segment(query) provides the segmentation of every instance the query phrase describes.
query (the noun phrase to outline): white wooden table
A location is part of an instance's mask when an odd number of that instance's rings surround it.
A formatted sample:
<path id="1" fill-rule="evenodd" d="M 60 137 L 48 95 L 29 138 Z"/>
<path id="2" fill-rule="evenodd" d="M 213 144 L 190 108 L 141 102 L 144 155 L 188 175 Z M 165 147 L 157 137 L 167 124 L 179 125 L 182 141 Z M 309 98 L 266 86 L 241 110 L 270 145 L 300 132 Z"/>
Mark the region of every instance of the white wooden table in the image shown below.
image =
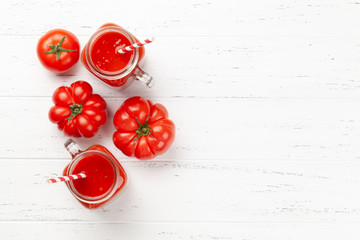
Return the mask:
<path id="1" fill-rule="evenodd" d="M 186 239 L 204 240 L 245 239 L 288 239 L 360 239 L 360 3 L 355 0 L 317 0 L 309 1 L 287 0 L 224 1 L 218 0 L 144 1 L 80 1 L 13 0 L 0 2 L 1 79 L 0 84 L 0 239 L 8 240 L 77 239 L 165 240 Z M 122 163 L 130 178 L 128 190 L 112 204 L 93 211 L 84 208 L 72 197 L 64 185 L 49 185 L 44 182 L 47 178 L 60 175 L 70 158 L 63 145 L 67 138 L 47 118 L 53 90 L 61 85 L 68 85 L 77 80 L 87 80 L 93 87 L 95 92 L 104 96 L 109 106 L 109 121 L 94 138 L 76 140 L 83 149 L 95 143 L 108 147 Z M 136 82 L 127 90 L 120 92 L 103 85 L 79 63 L 73 71 L 60 76 L 47 71 L 39 63 L 35 50 L 39 37 L 51 28 L 65 28 L 78 36 L 83 46 L 99 26 L 108 21 L 120 24 L 138 37 L 156 36 L 156 42 L 146 47 L 146 54 L 143 68 L 157 79 L 152 90 Z M 169 152 L 151 161 L 140 161 L 128 158 L 115 148 L 111 139 L 114 128 L 111 121 L 113 114 L 125 99 L 135 95 L 140 95 L 165 105 L 176 125 L 177 133 L 175 141 Z"/>

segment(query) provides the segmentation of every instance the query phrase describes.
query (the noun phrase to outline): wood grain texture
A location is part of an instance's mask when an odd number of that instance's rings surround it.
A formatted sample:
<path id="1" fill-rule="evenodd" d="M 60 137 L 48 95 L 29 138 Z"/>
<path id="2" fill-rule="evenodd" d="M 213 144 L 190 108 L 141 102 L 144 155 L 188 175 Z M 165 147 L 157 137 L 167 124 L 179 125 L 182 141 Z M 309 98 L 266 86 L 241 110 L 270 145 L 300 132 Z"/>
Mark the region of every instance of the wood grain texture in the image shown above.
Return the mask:
<path id="1" fill-rule="evenodd" d="M 3 229 L 2 236 L 8 239 L 21 239 L 25 238 L 31 240 L 46 240 L 50 235 L 53 239 L 60 240 L 66 238 L 83 238 L 86 232 L 87 239 L 92 240 L 124 239 L 129 240 L 143 239 L 162 240 L 174 239 L 177 240 L 212 240 L 216 239 L 223 240 L 261 240 L 265 239 L 274 240 L 283 240 L 324 239 L 335 240 L 345 238 L 349 240 L 358 240 L 359 224 L 305 224 L 307 223 L 293 224 L 284 223 L 278 224 L 269 224 L 255 223 L 249 224 L 227 223 L 214 223 L 210 224 L 196 223 L 142 223 L 108 224 L 100 223 L 96 224 L 92 223 L 62 222 L 56 222 L 52 223 L 46 222 L 27 222 L 3 223 L 0 223 L 0 229 Z M 22 228 L 22 232 L 17 230 Z"/>
<path id="2" fill-rule="evenodd" d="M 85 2 L 77 0 L 55 1 L 50 4 L 46 1 L 40 0 L 30 1 L 3 1 L 0 14 L 8 16 L 1 23 L 2 35 L 40 35 L 52 28 L 60 26 L 70 30 L 76 30 L 78 35 L 88 35 L 89 31 L 94 32 L 102 23 L 114 21 L 126 26 L 132 32 L 151 33 L 155 35 L 191 36 L 215 36 L 219 35 L 238 36 L 247 35 L 276 36 L 281 35 L 290 36 L 359 36 L 359 26 L 358 13 L 360 6 L 355 0 L 318 0 L 314 1 L 278 0 L 274 1 L 260 0 L 250 1 L 242 0 L 238 1 L 204 0 L 185 0 L 180 2 L 156 0 L 152 1 L 139 1 L 134 11 L 128 11 L 128 2 L 112 0 L 99 2 L 95 0 Z"/>
<path id="3" fill-rule="evenodd" d="M 276 99 L 251 99 L 223 98 L 216 99 L 190 98 L 152 98 L 151 101 L 164 104 L 168 109 L 171 119 L 176 123 L 176 140 L 168 152 L 156 159 L 204 159 L 265 160 L 334 160 L 339 161 L 358 160 L 360 156 L 360 136 L 358 131 L 360 127 L 360 116 L 355 110 L 359 105 L 359 101 L 319 100 L 291 100 L 284 101 Z M 52 106 L 51 97 L 14 98 L 2 97 L 0 103 L 2 124 L 0 126 L 0 144 L 2 148 L 2 158 L 69 158 L 62 144 L 68 139 L 47 118 L 48 109 Z M 84 149 L 95 143 L 103 144 L 122 159 L 126 157 L 112 144 L 112 135 L 115 130 L 111 121 L 112 117 L 125 98 L 107 98 L 109 116 L 109 120 L 94 138 L 77 140 Z M 28 144 L 35 140 L 35 144 Z"/>
<path id="4" fill-rule="evenodd" d="M 4 188 L 0 200 L 0 221 L 51 221 L 112 222 L 185 222 L 212 223 L 233 222 L 237 223 L 258 222 L 277 223 L 281 222 L 296 223 L 308 222 L 319 223 L 348 222 L 357 223 L 360 215 L 359 205 L 360 197 L 360 189 L 358 191 L 360 163 L 355 161 L 341 162 L 328 162 L 314 161 L 310 162 L 258 161 L 248 161 L 244 162 L 219 160 L 215 161 L 174 160 L 146 162 L 121 160 L 130 180 L 127 189 L 118 199 L 98 210 L 90 211 L 79 204 L 63 184 L 47 184 L 46 179 L 60 175 L 69 160 L 53 160 L 3 159 L 0 163 L 1 169 L 17 169 L 16 174 L 0 175 L 0 180 Z"/>
<path id="5" fill-rule="evenodd" d="M 0 36 L 0 45 L 8 45 L 12 42 L 4 57 L 0 59 L 0 63 L 4 69 L 10 69 L 2 74 L 0 96 L 51 96 L 52 92 L 60 85 L 65 85 L 80 79 L 89 81 L 99 93 L 107 97 L 119 97 L 139 95 L 146 97 L 189 97 L 202 98 L 207 97 L 222 98 L 269 98 L 334 99 L 359 99 L 359 90 L 360 86 L 358 68 L 360 60 L 360 47 L 358 38 L 330 37 L 326 38 L 306 37 L 233 37 L 224 36 L 206 37 L 158 37 L 152 45 L 147 47 L 145 60 L 142 64 L 143 68 L 155 78 L 155 84 L 153 88 L 146 88 L 140 83 L 135 83 L 126 90 L 121 92 L 102 83 L 89 73 L 80 63 L 71 71 L 60 76 L 45 70 L 36 58 L 35 47 L 38 40 L 38 36 Z M 24 49 L 20 47 L 25 41 L 32 47 Z M 86 43 L 88 36 L 80 38 L 83 47 Z M 11 70 L 20 63 L 21 71 Z"/>
<path id="6" fill-rule="evenodd" d="M 174 239 L 219 240 L 232 239 L 236 240 L 359 239 L 360 209 L 359 175 L 360 165 L 360 83 L 359 79 L 360 45 L 360 3 L 352 0 L 320 0 L 306 1 L 288 0 L 222 1 L 218 0 L 148 1 L 139 0 L 129 11 L 129 2 L 113 0 L 69 1 L 15 0 L 0 2 L 0 40 L 1 50 L 0 111 L 0 239 L 18 240 L 65 239 L 63 238 L 150 240 Z M 59 175 L 70 159 L 62 144 L 67 140 L 47 118 L 52 93 L 58 86 L 70 84 L 77 80 L 87 80 L 93 87 L 95 92 L 104 96 L 108 104 L 109 120 L 94 138 L 77 140 L 82 149 L 96 143 L 107 146 L 122 163 L 130 178 L 127 190 L 112 203 L 96 211 L 90 211 L 82 207 L 70 194 L 64 185 L 47 185 L 45 179 Z M 85 70 L 80 63 L 68 73 L 59 75 L 46 71 L 37 60 L 35 46 L 41 35 L 53 28 L 65 28 L 77 34 L 82 47 L 100 25 L 107 22 L 118 23 L 140 38 L 155 36 L 157 41 L 146 47 L 146 55 L 141 67 L 155 78 L 155 85 L 151 90 L 137 83 L 120 92 L 103 84 Z M 170 151 L 154 160 L 143 162 L 125 157 L 112 143 L 111 136 L 114 130 L 110 119 L 125 98 L 138 95 L 166 105 L 176 126 L 176 139 Z"/>

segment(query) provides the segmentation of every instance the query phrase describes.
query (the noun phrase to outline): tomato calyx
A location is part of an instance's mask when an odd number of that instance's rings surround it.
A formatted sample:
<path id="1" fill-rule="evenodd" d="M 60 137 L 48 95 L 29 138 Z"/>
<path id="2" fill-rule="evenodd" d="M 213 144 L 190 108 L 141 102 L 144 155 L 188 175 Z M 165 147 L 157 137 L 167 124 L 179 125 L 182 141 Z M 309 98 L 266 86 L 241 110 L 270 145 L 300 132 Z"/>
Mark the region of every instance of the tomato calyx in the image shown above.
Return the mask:
<path id="1" fill-rule="evenodd" d="M 57 53 L 56 54 L 56 59 L 59 60 L 60 60 L 60 53 L 63 52 L 70 52 L 78 50 L 76 49 L 74 50 L 70 49 L 66 49 L 61 47 L 62 44 L 65 39 L 66 35 L 65 37 L 64 35 L 58 44 L 50 44 L 50 46 L 48 46 L 52 49 L 49 51 L 44 52 L 47 54 Z"/>
<path id="2" fill-rule="evenodd" d="M 135 120 L 138 122 L 139 126 L 137 130 L 134 132 L 138 134 L 133 140 L 133 144 L 135 145 L 135 141 L 141 137 L 143 136 L 147 136 L 151 135 L 151 134 L 153 130 L 148 123 L 148 121 L 151 117 L 152 116 L 148 116 L 145 121 L 144 124 L 140 124 L 142 123 L 135 117 Z"/>
<path id="3" fill-rule="evenodd" d="M 82 113 L 83 109 L 83 105 L 82 103 L 78 104 L 74 103 L 74 104 L 69 106 L 69 107 L 71 111 L 71 115 L 66 119 L 70 120 L 76 117 L 77 115 Z"/>

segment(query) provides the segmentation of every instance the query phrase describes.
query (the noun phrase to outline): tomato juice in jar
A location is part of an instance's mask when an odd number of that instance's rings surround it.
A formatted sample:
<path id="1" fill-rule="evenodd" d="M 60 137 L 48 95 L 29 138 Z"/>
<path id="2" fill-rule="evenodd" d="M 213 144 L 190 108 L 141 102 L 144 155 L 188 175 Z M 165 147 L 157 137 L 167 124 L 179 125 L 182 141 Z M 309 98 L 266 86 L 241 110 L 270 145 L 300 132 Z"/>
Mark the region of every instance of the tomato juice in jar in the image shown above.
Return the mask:
<path id="1" fill-rule="evenodd" d="M 90 39 L 82 51 L 81 56 L 81 60 L 84 66 L 94 75 L 105 83 L 113 87 L 121 88 L 125 88 L 131 84 L 136 79 L 144 83 L 149 87 L 151 87 L 152 77 L 140 69 L 138 65 L 143 58 L 145 53 L 144 47 L 135 48 L 135 50 L 124 53 L 119 53 L 118 50 L 122 48 L 138 42 L 137 38 L 123 28 L 115 24 L 105 24 L 98 29 Z"/>
<path id="2" fill-rule="evenodd" d="M 86 173 L 86 178 L 66 182 L 67 187 L 76 199 L 85 207 L 91 209 L 95 209 L 103 205 L 115 197 L 122 190 L 123 190 L 127 183 L 127 176 L 123 168 L 114 156 L 104 147 L 100 145 L 94 145 L 90 147 L 85 151 L 81 151 L 77 144 L 70 139 L 65 144 L 65 146 L 73 158 L 63 171 L 63 175 L 69 175 L 82 173 Z"/>

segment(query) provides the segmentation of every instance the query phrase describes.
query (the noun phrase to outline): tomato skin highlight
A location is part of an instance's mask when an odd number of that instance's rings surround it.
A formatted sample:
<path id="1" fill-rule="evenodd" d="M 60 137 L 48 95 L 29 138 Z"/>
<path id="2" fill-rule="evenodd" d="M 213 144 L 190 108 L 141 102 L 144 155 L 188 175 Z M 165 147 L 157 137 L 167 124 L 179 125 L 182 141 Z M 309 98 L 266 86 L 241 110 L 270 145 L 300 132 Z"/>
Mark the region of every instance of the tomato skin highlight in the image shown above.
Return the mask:
<path id="1" fill-rule="evenodd" d="M 54 106 L 50 109 L 49 113 L 49 117 L 50 121 L 54 123 L 58 123 L 58 122 L 62 121 L 67 118 L 70 117 L 71 111 L 69 108 L 61 106 Z"/>
<path id="2" fill-rule="evenodd" d="M 113 141 L 115 146 L 119 149 L 127 156 L 131 157 L 133 154 L 135 150 L 136 145 L 131 143 L 133 143 L 133 138 L 134 140 L 137 135 L 134 131 L 133 133 L 122 132 L 116 131 L 113 135 Z"/>
<path id="3" fill-rule="evenodd" d="M 66 136 L 79 137 L 91 138 L 97 133 L 99 128 L 106 123 L 107 117 L 106 109 L 107 105 L 104 99 L 99 94 L 94 94 L 91 85 L 84 81 L 78 81 L 71 84 L 69 87 L 65 86 L 60 87 L 55 90 L 52 98 L 55 105 L 50 108 L 48 115 L 50 121 L 58 125 L 59 130 L 63 131 Z"/>
<path id="4" fill-rule="evenodd" d="M 140 97 L 133 97 L 126 100 L 119 108 L 115 114 L 113 121 L 116 131 L 113 135 L 113 139 L 114 145 L 126 155 L 130 157 L 135 157 L 141 160 L 146 160 L 155 158 L 156 156 L 164 153 L 169 149 L 173 142 L 175 137 L 175 125 L 168 117 L 168 112 L 164 106 L 160 104 L 152 104 L 152 102 Z"/>
<path id="5" fill-rule="evenodd" d="M 39 40 L 37 44 L 37 49 L 36 49 L 38 57 L 42 65 L 47 69 L 56 73 L 61 73 L 65 72 L 69 70 L 78 62 L 80 54 L 80 44 L 78 38 L 72 33 L 64 29 L 52 29 L 42 36 Z M 60 59 L 57 59 L 57 53 L 45 53 L 52 50 L 50 46 L 59 44 L 64 36 L 66 36 L 61 44 L 61 48 L 67 50 L 73 50 L 69 52 L 61 51 L 60 49 L 59 55 Z"/>

